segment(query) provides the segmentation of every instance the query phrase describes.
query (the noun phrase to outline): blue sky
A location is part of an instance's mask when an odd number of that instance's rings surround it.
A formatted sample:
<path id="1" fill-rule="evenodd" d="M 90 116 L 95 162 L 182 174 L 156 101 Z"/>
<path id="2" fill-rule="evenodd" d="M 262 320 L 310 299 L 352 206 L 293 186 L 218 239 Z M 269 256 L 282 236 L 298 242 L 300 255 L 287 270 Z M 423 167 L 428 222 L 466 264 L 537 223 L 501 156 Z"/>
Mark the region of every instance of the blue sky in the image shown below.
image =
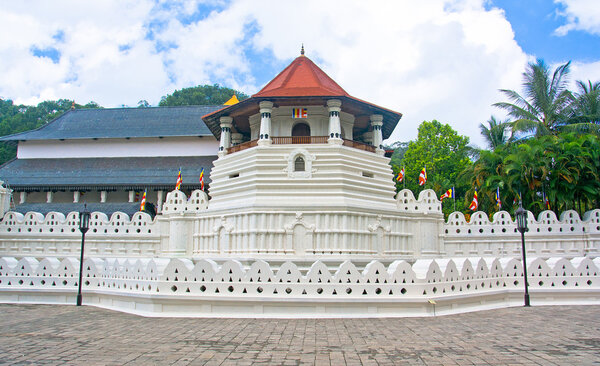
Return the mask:
<path id="1" fill-rule="evenodd" d="M 587 62 L 600 60 L 600 36 L 580 30 L 574 30 L 565 35 L 558 35 L 555 31 L 566 23 L 566 18 L 562 14 L 567 10 L 563 4 L 548 0 L 494 0 L 489 3 L 487 7 L 493 6 L 501 8 L 505 11 L 506 17 L 511 24 L 515 35 L 515 39 L 524 51 L 531 55 L 542 58 L 548 63 L 553 64 L 566 62 L 570 60 L 574 60 Z"/>
<path id="2" fill-rule="evenodd" d="M 307 55 L 352 95 L 404 114 L 390 141 L 414 139 L 421 121 L 436 119 L 450 125 L 477 145 L 482 143 L 478 126 L 492 115 L 502 118 L 502 112 L 491 105 L 504 99 L 498 88 L 520 90 L 522 74 L 528 62 L 542 57 L 552 68 L 571 59 L 572 80 L 600 80 L 600 7 L 597 0 L 438 0 L 418 1 L 308 0 L 296 2 L 262 0 L 259 7 L 254 0 L 106 0 L 99 2 L 30 0 L 26 2 L 0 2 L 0 97 L 24 104 L 36 104 L 43 100 L 67 98 L 82 104 L 94 101 L 105 107 L 134 106 L 142 99 L 156 106 L 161 97 L 180 88 L 217 83 L 252 95 L 299 55 L 300 45 L 304 43 Z"/>

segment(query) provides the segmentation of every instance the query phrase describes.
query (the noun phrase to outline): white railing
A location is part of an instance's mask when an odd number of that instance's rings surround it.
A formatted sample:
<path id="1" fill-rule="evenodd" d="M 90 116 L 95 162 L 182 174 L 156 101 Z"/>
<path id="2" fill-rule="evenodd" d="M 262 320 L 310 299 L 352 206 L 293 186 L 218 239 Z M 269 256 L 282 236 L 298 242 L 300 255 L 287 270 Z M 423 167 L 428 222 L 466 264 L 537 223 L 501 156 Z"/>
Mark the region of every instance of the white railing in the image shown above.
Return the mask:
<path id="1" fill-rule="evenodd" d="M 372 261 L 362 268 L 349 261 L 331 267 L 318 260 L 307 269 L 292 262 L 272 265 L 260 260 L 246 265 L 232 259 L 219 263 L 211 260 L 114 258 L 110 259 L 91 258 L 84 261 L 84 303 L 142 314 L 244 316 L 378 316 L 431 315 L 435 303 L 438 314 L 451 313 L 522 304 L 523 283 L 521 262 L 513 258 L 490 258 L 460 258 L 419 260 L 412 264 L 401 259 L 386 266 L 378 261 Z M 71 303 L 76 297 L 79 264 L 77 258 L 46 258 L 40 261 L 32 257 L 21 258 L 3 257 L 0 261 L 0 302 Z M 547 260 L 533 258 L 527 263 L 532 305 L 568 303 L 600 303 L 600 260 L 583 257 L 568 259 L 555 257 Z"/>

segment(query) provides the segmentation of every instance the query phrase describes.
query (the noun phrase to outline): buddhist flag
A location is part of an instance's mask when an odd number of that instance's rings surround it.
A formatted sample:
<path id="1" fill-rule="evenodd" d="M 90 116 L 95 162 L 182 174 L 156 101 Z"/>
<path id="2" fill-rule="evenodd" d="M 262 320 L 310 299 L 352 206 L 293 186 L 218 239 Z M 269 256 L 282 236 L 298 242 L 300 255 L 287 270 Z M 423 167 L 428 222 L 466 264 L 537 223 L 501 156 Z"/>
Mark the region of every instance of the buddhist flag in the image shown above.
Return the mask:
<path id="1" fill-rule="evenodd" d="M 502 207 L 502 205 L 501 200 L 499 194 L 499 187 L 497 187 L 496 196 L 496 204 L 497 204 L 499 211 Z"/>
<path id="2" fill-rule="evenodd" d="M 396 176 L 395 179 L 398 182 L 402 182 L 404 178 L 405 172 L 405 168 L 403 167 Z"/>
<path id="3" fill-rule="evenodd" d="M 543 197 L 544 205 L 545 205 L 547 210 L 550 210 L 550 203 L 548 198 L 546 194 L 545 195 L 545 191 L 541 192 L 543 193 Z"/>
<path id="4" fill-rule="evenodd" d="M 147 190 L 145 190 L 142 196 L 142 199 L 140 205 L 140 211 L 144 211 L 145 209 L 146 200 Z"/>
<path id="5" fill-rule="evenodd" d="M 419 185 L 422 186 L 426 183 L 427 179 L 426 166 L 425 166 L 420 173 L 419 178 Z"/>
<path id="6" fill-rule="evenodd" d="M 307 118 L 307 109 L 305 108 L 293 108 L 292 118 Z"/>
<path id="7" fill-rule="evenodd" d="M 469 207 L 470 210 L 475 211 L 477 210 L 478 206 L 478 196 L 477 189 L 475 189 L 474 196 L 472 201 Z"/>
<path id="8" fill-rule="evenodd" d="M 182 183 L 182 178 L 181 167 L 180 170 L 179 169 L 176 185 L 176 190 L 180 190 Z"/>
<path id="9" fill-rule="evenodd" d="M 203 167 L 200 173 L 199 180 L 201 184 L 201 190 L 204 191 L 204 179 L 203 181 L 204 175 L 204 170 Z"/>
<path id="10" fill-rule="evenodd" d="M 454 188 L 450 188 L 452 189 L 448 189 L 440 198 L 440 201 L 442 201 L 446 198 L 454 198 Z"/>

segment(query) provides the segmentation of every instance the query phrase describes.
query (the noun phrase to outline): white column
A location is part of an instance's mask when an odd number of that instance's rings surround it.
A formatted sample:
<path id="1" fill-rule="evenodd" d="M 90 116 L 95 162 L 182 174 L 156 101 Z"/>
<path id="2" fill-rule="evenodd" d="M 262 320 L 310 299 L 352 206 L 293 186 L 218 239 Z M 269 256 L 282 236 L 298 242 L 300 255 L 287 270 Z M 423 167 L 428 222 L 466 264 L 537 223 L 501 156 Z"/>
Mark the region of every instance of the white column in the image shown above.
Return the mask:
<path id="1" fill-rule="evenodd" d="M 327 100 L 327 104 L 329 113 L 329 130 L 328 143 L 333 144 L 340 145 L 344 143 L 341 137 L 340 110 L 341 112 L 341 101 L 336 99 Z"/>
<path id="2" fill-rule="evenodd" d="M 100 192 L 100 201 L 101 203 L 105 203 L 107 199 L 107 191 L 104 191 L 104 190 Z"/>
<path id="3" fill-rule="evenodd" d="M 135 196 L 135 191 L 131 190 L 129 190 L 128 201 L 130 203 L 134 202 Z"/>
<path id="4" fill-rule="evenodd" d="M 227 155 L 227 150 L 230 146 L 230 139 L 231 129 L 233 118 L 228 116 L 220 117 L 220 125 L 221 129 L 220 144 L 218 155 L 220 157 Z"/>
<path id="5" fill-rule="evenodd" d="M 21 204 L 26 203 L 26 201 L 27 193 L 23 191 L 24 192 L 20 192 L 20 198 L 19 203 Z"/>
<path id="6" fill-rule="evenodd" d="M 73 194 L 73 202 L 75 203 L 79 203 L 80 197 L 80 191 L 74 191 Z"/>
<path id="7" fill-rule="evenodd" d="M 53 201 L 54 192 L 50 191 L 48 191 L 47 194 L 47 203 L 52 203 Z"/>
<path id="8" fill-rule="evenodd" d="M 376 152 L 382 156 L 384 152 L 382 144 L 383 139 L 382 138 L 382 134 L 383 116 L 375 114 L 370 116 L 371 125 L 373 130 L 373 144 L 376 148 Z"/>
<path id="9" fill-rule="evenodd" d="M 271 136 L 271 116 L 273 105 L 273 103 L 269 101 L 263 101 L 259 103 L 261 119 L 260 124 L 260 130 L 258 144 L 261 145 L 269 145 L 272 143 Z"/>
<path id="10" fill-rule="evenodd" d="M 164 191 L 160 190 L 157 193 L 157 213 L 161 213 L 162 211 L 163 202 L 164 198 Z"/>

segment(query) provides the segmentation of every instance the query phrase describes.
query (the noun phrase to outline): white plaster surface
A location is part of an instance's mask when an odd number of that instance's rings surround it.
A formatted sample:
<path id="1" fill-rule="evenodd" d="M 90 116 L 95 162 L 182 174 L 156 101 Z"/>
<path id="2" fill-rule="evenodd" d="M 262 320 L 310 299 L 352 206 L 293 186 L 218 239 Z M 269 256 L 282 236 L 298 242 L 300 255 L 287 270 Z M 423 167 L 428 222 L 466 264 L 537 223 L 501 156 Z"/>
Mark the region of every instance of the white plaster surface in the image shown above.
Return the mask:
<path id="1" fill-rule="evenodd" d="M 318 317 L 371 317 L 416 316 L 440 315 L 519 305 L 523 303 L 522 263 L 513 258 L 477 257 L 420 260 L 412 264 L 398 259 L 387 266 L 378 261 L 371 261 L 365 266 L 358 266 L 348 260 L 333 266 L 317 260 L 307 268 L 290 261 L 279 264 L 259 260 L 246 264 L 233 260 L 226 261 L 152 258 L 90 258 L 84 261 L 83 303 L 149 316 L 281 317 L 287 318 Z M 0 302 L 43 303 L 74 303 L 78 283 L 78 261 L 75 257 L 38 259 L 31 257 L 1 257 L 0 262 Z M 583 257 L 570 259 L 556 257 L 549 259 L 533 258 L 528 261 L 529 282 L 532 305 L 571 304 L 600 304 L 600 260 Z"/>
<path id="2" fill-rule="evenodd" d="M 17 154 L 17 159 L 72 158 L 124 157 L 184 156 L 216 156 L 220 143 L 212 136 L 202 137 L 179 137 L 149 138 L 113 139 L 102 139 L 94 140 L 90 139 L 74 140 L 46 140 L 24 141 L 19 142 Z"/>

